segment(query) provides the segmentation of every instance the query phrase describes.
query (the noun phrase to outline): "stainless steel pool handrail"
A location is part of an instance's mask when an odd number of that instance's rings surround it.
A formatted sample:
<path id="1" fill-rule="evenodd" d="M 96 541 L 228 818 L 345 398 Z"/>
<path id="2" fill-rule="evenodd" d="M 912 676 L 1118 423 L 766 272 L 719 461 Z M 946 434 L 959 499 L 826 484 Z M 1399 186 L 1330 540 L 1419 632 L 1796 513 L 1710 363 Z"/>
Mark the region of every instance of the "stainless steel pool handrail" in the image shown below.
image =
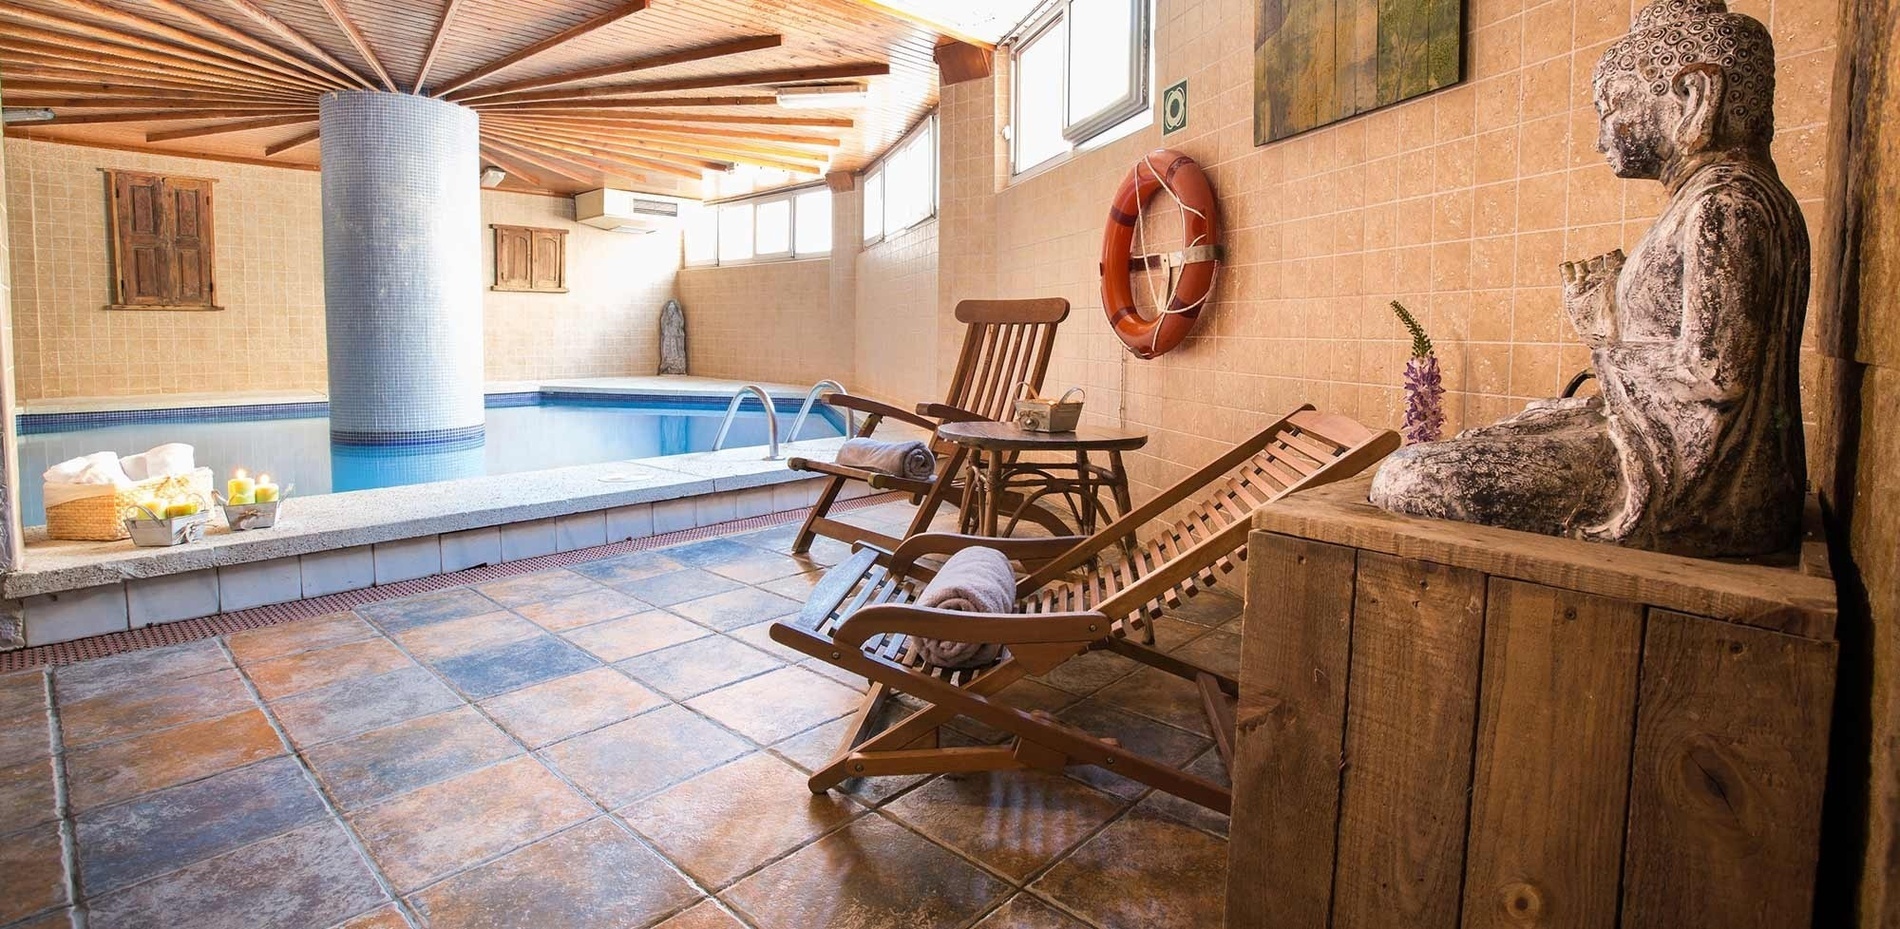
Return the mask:
<path id="1" fill-rule="evenodd" d="M 714 451 L 721 450 L 740 405 L 746 394 L 755 394 L 763 405 L 768 429 L 769 454 L 766 459 L 774 460 L 780 457 L 779 448 L 779 437 L 775 410 L 772 399 L 769 394 L 762 386 L 755 384 L 745 384 L 736 391 L 729 404 L 720 428 L 712 447 Z"/>
<path id="2" fill-rule="evenodd" d="M 808 392 L 799 410 L 786 440 L 788 443 L 797 441 L 801 430 L 822 391 L 828 388 L 831 392 L 843 394 L 849 392 L 840 382 L 827 378 L 816 382 Z M 847 425 L 846 434 L 847 439 L 856 434 L 855 411 L 847 409 L 846 414 Z"/>

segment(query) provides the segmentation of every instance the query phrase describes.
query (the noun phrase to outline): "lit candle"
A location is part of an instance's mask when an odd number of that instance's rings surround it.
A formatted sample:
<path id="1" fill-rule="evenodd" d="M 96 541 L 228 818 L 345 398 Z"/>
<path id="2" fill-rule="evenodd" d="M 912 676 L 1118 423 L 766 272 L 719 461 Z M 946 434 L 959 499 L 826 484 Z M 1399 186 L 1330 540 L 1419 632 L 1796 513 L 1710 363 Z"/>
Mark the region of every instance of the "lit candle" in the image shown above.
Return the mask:
<path id="1" fill-rule="evenodd" d="M 240 468 L 235 470 L 227 485 L 227 499 L 231 505 L 248 504 L 254 502 L 254 494 L 256 482 L 248 476 L 246 471 Z"/>
<path id="2" fill-rule="evenodd" d="M 166 519 L 194 515 L 200 510 L 198 502 L 193 500 L 184 500 L 171 503 L 161 512 Z"/>
<path id="3" fill-rule="evenodd" d="M 139 505 L 142 509 L 137 518 L 164 518 L 166 514 L 166 504 L 155 497 L 149 497 L 139 501 Z"/>
<path id="4" fill-rule="evenodd" d="M 253 491 L 255 503 L 262 504 L 279 500 L 280 492 L 278 485 L 272 482 L 268 474 L 260 474 L 257 479 Z"/>

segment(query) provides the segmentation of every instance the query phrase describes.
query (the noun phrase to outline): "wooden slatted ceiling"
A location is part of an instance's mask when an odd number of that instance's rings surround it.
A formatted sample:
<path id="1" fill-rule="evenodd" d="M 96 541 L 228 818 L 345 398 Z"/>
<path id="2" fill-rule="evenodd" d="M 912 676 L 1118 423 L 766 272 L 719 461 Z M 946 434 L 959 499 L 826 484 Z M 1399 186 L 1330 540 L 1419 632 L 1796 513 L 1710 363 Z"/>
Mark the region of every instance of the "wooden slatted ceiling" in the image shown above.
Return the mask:
<path id="1" fill-rule="evenodd" d="M 854 170 L 877 156 L 936 102 L 935 30 L 860 0 L 656 0 L 637 12 L 625 0 L 0 0 L 0 85 L 10 106 L 54 106 L 59 121 L 8 127 L 9 136 L 308 167 L 319 157 L 308 120 L 321 90 L 381 85 L 377 64 L 400 91 L 411 91 L 428 57 L 424 93 L 463 83 L 448 95 L 484 112 L 484 157 L 512 172 L 505 186 L 569 193 L 608 183 L 693 196 L 699 185 L 685 176 L 705 165 L 748 164 L 789 168 L 799 181 L 827 170 Z M 773 102 L 773 87 L 853 74 L 870 89 L 863 107 L 786 111 Z M 491 65 L 589 22 L 599 27 L 493 70 Z"/>

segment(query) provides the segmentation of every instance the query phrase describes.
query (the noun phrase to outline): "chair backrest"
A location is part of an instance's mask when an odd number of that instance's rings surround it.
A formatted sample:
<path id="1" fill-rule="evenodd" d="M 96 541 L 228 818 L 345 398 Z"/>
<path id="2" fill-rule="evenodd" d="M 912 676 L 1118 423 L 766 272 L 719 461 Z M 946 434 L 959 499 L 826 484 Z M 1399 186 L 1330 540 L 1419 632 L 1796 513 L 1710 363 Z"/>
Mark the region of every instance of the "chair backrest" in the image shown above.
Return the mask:
<path id="1" fill-rule="evenodd" d="M 1029 593 L 1042 610 L 1097 609 L 1116 619 L 1143 610 L 1153 616 L 1201 587 L 1212 587 L 1218 572 L 1233 570 L 1232 557 L 1245 558 L 1244 544 L 1254 510 L 1292 492 L 1352 477 L 1394 450 L 1400 441 L 1391 430 L 1373 431 L 1349 418 L 1304 407 L 1272 425 L 1097 534 L 1086 543 L 1024 580 L 1018 593 Z M 1146 525 L 1152 530 L 1133 552 L 1110 553 L 1111 546 Z M 1051 585 L 1061 574 L 1094 561 L 1081 580 Z M 1185 515 L 1170 520 L 1165 514 L 1185 503 Z"/>
<path id="2" fill-rule="evenodd" d="M 958 303 L 955 317 L 967 327 L 946 403 L 992 420 L 1008 420 L 1019 384 L 1027 383 L 1040 392 L 1058 327 L 1071 310 L 1067 300 L 1060 298 L 1005 300 L 966 300 Z"/>

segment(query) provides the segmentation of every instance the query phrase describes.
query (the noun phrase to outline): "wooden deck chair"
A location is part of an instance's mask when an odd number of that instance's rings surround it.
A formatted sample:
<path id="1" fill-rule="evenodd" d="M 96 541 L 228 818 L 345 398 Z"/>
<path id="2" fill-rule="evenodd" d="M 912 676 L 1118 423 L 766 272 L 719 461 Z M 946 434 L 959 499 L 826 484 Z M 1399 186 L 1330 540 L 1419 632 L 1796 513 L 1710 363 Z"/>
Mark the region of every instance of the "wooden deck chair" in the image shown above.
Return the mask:
<path id="1" fill-rule="evenodd" d="M 1089 537 L 998 539 L 928 533 L 909 538 L 880 566 L 872 550 L 859 551 L 824 575 L 797 619 L 772 626 L 771 639 L 867 679 L 871 686 L 835 757 L 809 779 L 811 790 L 820 793 L 851 777 L 1094 765 L 1224 813 L 1230 808 L 1230 791 L 1217 783 L 1150 759 L 1043 714 L 1025 713 L 997 695 L 1028 675 L 1042 674 L 1091 649 L 1108 649 L 1198 686 L 1220 757 L 1232 765 L 1234 680 L 1129 639 L 1131 635 L 1244 559 L 1251 512 L 1287 494 L 1353 476 L 1398 447 L 1398 436 L 1304 406 Z M 982 614 L 930 609 L 909 605 L 931 574 L 917 559 L 988 545 L 1031 568 L 1018 584 L 1016 613 Z M 1000 661 L 984 669 L 952 672 L 926 666 L 917 659 L 911 636 L 1007 645 Z M 935 737 L 939 726 L 963 715 L 1014 736 L 1003 746 L 939 747 Z M 895 693 L 906 693 L 925 704 L 876 732 L 881 706 Z M 1133 533 L 1144 540 L 1130 552 L 1116 543 Z"/>
<path id="2" fill-rule="evenodd" d="M 1069 302 L 1060 298 L 960 301 L 954 312 L 967 329 L 946 400 L 941 403 L 920 403 L 913 412 L 857 396 L 833 393 L 825 398 L 828 404 L 865 414 L 856 436 L 869 436 L 883 419 L 898 420 L 933 432 L 943 422 L 1009 419 L 1019 385 L 1026 383 L 1040 391 L 1046 373 L 1057 328 L 1069 313 Z M 967 452 L 961 447 L 934 439 L 930 440 L 939 460 L 933 478 L 920 481 L 798 457 L 787 459 L 791 469 L 830 475 L 794 539 L 792 553 L 805 553 L 818 534 L 849 543 L 868 542 L 889 552 L 900 540 L 831 518 L 829 513 L 848 482 L 862 482 L 879 491 L 899 490 L 910 494 L 918 506 L 905 537 L 927 529 L 963 468 Z M 1059 533 L 1069 531 L 1038 507 L 1025 515 Z"/>

